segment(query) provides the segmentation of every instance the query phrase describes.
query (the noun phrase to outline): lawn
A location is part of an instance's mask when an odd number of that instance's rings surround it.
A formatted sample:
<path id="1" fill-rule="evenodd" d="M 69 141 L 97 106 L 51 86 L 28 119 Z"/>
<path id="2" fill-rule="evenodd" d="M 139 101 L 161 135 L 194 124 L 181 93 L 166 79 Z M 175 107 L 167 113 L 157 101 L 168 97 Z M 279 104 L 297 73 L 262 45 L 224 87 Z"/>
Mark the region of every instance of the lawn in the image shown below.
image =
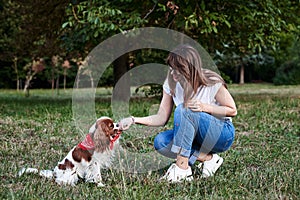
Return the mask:
<path id="1" fill-rule="evenodd" d="M 169 184 L 157 181 L 166 168 L 151 172 L 134 174 L 115 170 L 103 170 L 103 176 L 106 187 L 99 188 L 93 184 L 79 183 L 76 187 L 66 186 L 59 186 L 52 181 L 35 175 L 17 176 L 18 170 L 24 166 L 37 167 L 41 169 L 48 169 L 53 167 L 65 156 L 68 151 L 82 139 L 81 135 L 74 133 L 75 126 L 72 117 L 72 90 L 60 91 L 59 95 L 48 90 L 31 90 L 31 97 L 25 98 L 22 93 L 10 90 L 0 90 L 0 157 L 1 161 L 0 168 L 0 199 L 157 199 L 296 199 L 300 199 L 300 86 L 283 86 L 277 87 L 270 85 L 257 84 L 229 85 L 229 89 L 236 101 L 238 109 L 238 115 L 234 119 L 236 130 L 235 142 L 230 150 L 220 155 L 224 158 L 224 163 L 214 177 L 207 179 L 201 179 L 197 168 L 193 167 L 195 180 L 191 183 Z M 123 146 L 134 152 L 152 152 L 153 134 L 148 137 L 139 137 L 134 133 L 145 129 L 136 125 L 133 129 L 124 133 L 121 142 Z M 137 116 L 147 115 L 156 106 L 152 106 L 159 103 L 158 99 L 135 98 L 130 101 L 130 114 Z M 96 97 L 96 110 L 98 116 L 111 115 L 109 98 L 111 93 L 111 89 L 98 89 Z M 171 121 L 165 127 L 171 127 Z"/>

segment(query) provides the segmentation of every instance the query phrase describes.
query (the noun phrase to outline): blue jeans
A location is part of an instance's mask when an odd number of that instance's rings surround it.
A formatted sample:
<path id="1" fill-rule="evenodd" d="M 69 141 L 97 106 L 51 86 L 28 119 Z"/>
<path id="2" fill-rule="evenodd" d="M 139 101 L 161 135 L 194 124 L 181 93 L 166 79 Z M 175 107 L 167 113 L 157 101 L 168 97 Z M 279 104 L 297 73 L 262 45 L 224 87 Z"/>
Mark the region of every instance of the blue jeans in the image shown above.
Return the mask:
<path id="1" fill-rule="evenodd" d="M 232 144 L 234 139 L 235 131 L 234 127 L 232 123 L 229 119 L 220 119 L 213 116 L 207 113 L 203 112 L 194 112 L 187 108 L 184 108 L 182 104 L 177 106 L 174 113 L 174 126 L 173 130 L 168 130 L 160 133 L 155 137 L 154 142 L 154 146 L 157 151 L 163 155 L 170 158 L 176 158 L 178 154 L 185 157 L 189 157 L 189 164 L 193 165 L 201 152 L 204 153 L 218 153 L 223 152 L 229 149 Z"/>

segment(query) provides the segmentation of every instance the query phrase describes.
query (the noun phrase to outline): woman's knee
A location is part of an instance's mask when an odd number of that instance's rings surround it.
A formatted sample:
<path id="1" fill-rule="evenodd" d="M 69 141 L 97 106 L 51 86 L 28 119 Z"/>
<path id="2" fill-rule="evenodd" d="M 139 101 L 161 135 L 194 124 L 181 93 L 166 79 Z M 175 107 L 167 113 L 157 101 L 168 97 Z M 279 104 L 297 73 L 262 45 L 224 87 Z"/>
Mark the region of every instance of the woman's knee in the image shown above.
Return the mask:
<path id="1" fill-rule="evenodd" d="M 164 146 L 163 143 L 164 142 L 162 137 L 158 134 L 154 139 L 154 146 L 155 150 L 159 150 L 160 149 Z"/>
<path id="2" fill-rule="evenodd" d="M 183 104 L 178 105 L 175 109 L 174 114 L 174 122 L 177 121 L 182 120 L 182 118 L 189 119 L 191 114 L 194 113 L 189 109 L 184 107 Z"/>
<path id="3" fill-rule="evenodd" d="M 157 152 L 164 156 L 175 159 L 177 155 L 178 154 L 174 154 L 176 153 L 171 152 L 171 147 L 173 143 L 173 130 L 170 130 L 160 133 L 155 137 L 154 142 L 154 147 Z"/>
<path id="4" fill-rule="evenodd" d="M 234 129 L 232 130 L 233 129 L 228 129 L 224 128 L 221 135 L 220 136 L 214 148 L 215 151 L 219 152 L 223 152 L 228 150 L 232 145 L 234 141 L 235 134 L 234 133 Z"/>
<path id="5" fill-rule="evenodd" d="M 163 132 L 162 132 L 157 135 L 154 139 L 154 147 L 157 151 L 158 150 L 165 147 L 169 145 L 173 139 L 173 130 L 168 130 Z"/>
<path id="6" fill-rule="evenodd" d="M 232 145 L 234 141 L 234 137 L 230 138 L 229 138 L 225 140 L 219 141 L 217 143 L 213 149 L 212 151 L 216 153 L 219 153 L 227 151 Z"/>

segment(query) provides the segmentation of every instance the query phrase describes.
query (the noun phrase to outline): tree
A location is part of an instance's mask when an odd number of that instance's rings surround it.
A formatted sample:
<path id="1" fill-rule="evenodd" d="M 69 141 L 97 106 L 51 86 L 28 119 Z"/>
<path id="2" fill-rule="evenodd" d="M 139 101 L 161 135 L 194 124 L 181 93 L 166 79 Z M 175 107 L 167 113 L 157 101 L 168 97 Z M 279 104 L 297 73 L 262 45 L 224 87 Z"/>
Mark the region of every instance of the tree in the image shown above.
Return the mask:
<path id="1" fill-rule="evenodd" d="M 10 1 L 0 1 L 0 18 L 1 22 L 0 29 L 0 57 L 2 74 L 5 74 L 7 77 L 7 74 L 3 72 L 6 69 L 5 65 L 10 65 L 12 68 L 16 76 L 16 88 L 19 89 L 20 78 L 22 69 L 20 68 L 20 64 L 22 60 L 17 49 L 18 38 L 17 38 L 19 26 L 17 25 L 21 22 L 21 17 L 20 13 L 16 12 L 16 8 L 19 6 L 14 2 Z"/>
<path id="2" fill-rule="evenodd" d="M 291 44 L 290 40 L 286 41 L 281 44 L 281 51 L 277 54 L 282 54 L 280 55 L 281 61 L 279 58 L 279 66 L 277 69 L 276 74 L 273 80 L 274 84 L 277 85 L 291 84 L 292 85 L 300 84 L 300 39 L 299 37 L 295 37 L 292 41 L 293 41 Z M 284 43 L 287 42 L 289 43 Z"/>
<path id="3" fill-rule="evenodd" d="M 274 0 L 260 1 L 243 1 L 239 0 L 227 1 L 223 1 L 219 0 L 215 1 L 191 1 L 186 1 L 178 3 L 180 10 L 175 20 L 177 24 L 176 29 L 183 31 L 195 38 L 211 52 L 209 53 L 214 53 L 218 50 L 230 54 L 226 57 L 235 57 L 240 64 L 240 83 L 243 83 L 244 61 L 246 56 L 260 52 L 267 47 L 275 49 L 279 39 L 278 34 L 281 32 L 287 32 L 294 31 L 296 26 L 294 22 L 299 22 L 296 10 L 299 10 L 299 1 L 278 1 Z M 292 7 L 292 13 L 290 9 Z"/>
<path id="4" fill-rule="evenodd" d="M 137 27 L 141 27 L 145 21 L 142 17 L 138 8 L 140 3 L 136 4 L 133 0 L 120 1 L 110 1 L 106 0 L 102 1 L 93 0 L 91 1 L 83 1 L 74 4 L 70 4 L 67 10 L 68 20 L 62 26 L 65 30 L 65 36 L 67 49 L 73 50 L 79 47 L 84 53 L 82 54 L 86 55 L 97 45 L 104 40 L 118 33 Z M 124 54 L 117 59 L 112 63 L 114 66 L 114 78 L 116 83 L 119 79 L 128 69 L 128 54 Z M 126 101 L 130 92 L 129 88 L 125 83 L 122 90 L 128 95 L 122 94 L 118 99 Z M 92 72 L 85 70 L 81 71 L 91 78 L 92 87 L 93 83 Z M 83 50 L 80 46 L 85 47 Z M 70 40 L 72 45 L 70 47 Z"/>
<path id="5" fill-rule="evenodd" d="M 100 1 L 94 0 L 73 0 L 71 4 L 66 0 L 38 1 L 32 0 L 23 1 L 19 0 L 10 0 L 6 1 L 0 0 L 0 54 L 1 70 L 8 72 L 13 69 L 15 74 L 10 73 L 14 80 L 26 75 L 22 68 L 34 58 L 39 57 L 46 57 L 51 58 L 54 54 L 66 59 L 72 59 L 78 55 L 84 57 L 98 44 L 109 37 L 133 28 L 148 26 L 158 26 L 173 29 L 186 34 L 196 40 L 214 56 L 217 51 L 229 58 L 231 62 L 243 68 L 245 60 L 255 54 L 259 54 L 266 49 L 276 49 L 281 38 L 277 35 L 283 33 L 299 35 L 300 8 L 298 0 L 287 0 L 246 1 L 238 0 L 226 1 L 192 0 L 176 1 L 160 0 L 144 1 L 132 0 L 104 0 Z M 114 62 L 116 81 L 128 68 L 128 58 L 125 54 L 119 61 Z M 241 73 L 241 81 L 243 74 Z"/>
<path id="6" fill-rule="evenodd" d="M 147 22 L 147 18 L 154 10 L 158 3 L 149 2 L 151 3 L 143 2 L 141 6 L 141 2 L 132 0 L 129 0 L 120 2 L 118 1 L 81 1 L 80 3 L 70 4 L 67 12 L 69 17 L 67 21 L 62 25 L 65 30 L 65 38 L 67 42 L 67 49 L 73 50 L 82 47 L 87 47 L 80 50 L 83 51 L 86 56 L 90 50 L 104 40 L 118 33 L 124 32 L 135 27 L 142 27 Z M 128 55 L 130 54 L 124 54 L 118 58 L 113 62 L 114 84 L 126 73 L 129 68 Z M 125 93 L 129 93 L 129 87 L 124 83 L 121 90 L 121 91 L 125 92 L 116 98 L 120 100 L 127 100 L 128 96 Z M 90 72 L 88 73 L 86 68 L 82 67 L 81 68 L 86 70 L 81 70 L 83 74 L 87 75 L 88 77 L 92 77 Z M 143 10 L 148 10 L 147 7 L 152 9 L 146 12 Z M 78 75 L 77 79 L 79 79 Z"/>
<path id="7" fill-rule="evenodd" d="M 68 68 L 69 70 L 71 68 L 71 64 L 70 64 L 69 60 L 64 60 L 63 65 L 62 63 L 63 70 L 63 74 L 64 78 L 63 85 L 65 91 L 66 89 L 66 83 L 67 79 L 66 81 L 67 75 Z"/>
<path id="8" fill-rule="evenodd" d="M 85 43 L 85 47 L 94 45 L 114 34 L 136 27 L 149 26 L 157 26 L 169 28 L 182 32 L 199 41 L 211 54 L 215 54 L 216 50 L 227 53 L 229 57 L 233 57 L 240 66 L 240 83 L 243 83 L 244 61 L 247 56 L 259 53 L 267 47 L 275 49 L 279 39 L 278 32 L 288 32 L 297 30 L 296 26 L 299 21 L 297 13 L 299 13 L 299 2 L 286 0 L 282 1 L 271 0 L 263 1 L 245 1 L 239 0 L 227 1 L 215 0 L 217 1 L 202 0 L 196 1 L 192 0 L 178 1 L 157 1 L 155 0 L 141 3 L 134 0 L 120 1 L 102 1 L 101 3 L 95 1 L 83 1 L 68 8 L 68 21 L 64 23 L 63 27 L 68 27 L 77 33 L 74 38 L 82 38 L 81 42 Z"/>
<path id="9" fill-rule="evenodd" d="M 2 11 L 0 14 L 1 21 L 0 36 L 1 36 L 0 43 L 0 60 L 8 63 L 12 63 L 14 71 L 19 74 L 16 74 L 17 79 L 21 76 L 28 76 L 27 71 L 22 69 L 28 69 L 28 67 L 33 60 L 30 58 L 41 57 L 39 58 L 60 54 L 64 54 L 60 44 L 61 29 L 62 21 L 65 15 L 65 8 L 68 3 L 66 0 L 50 1 L 41 1 L 29 0 L 25 1 L 17 0 L 10 0 L 8 1 L 1 1 L 0 3 Z"/>
<path id="10" fill-rule="evenodd" d="M 25 96 L 29 97 L 29 90 L 30 84 L 32 80 L 35 76 L 37 73 L 42 72 L 45 68 L 45 63 L 43 59 L 39 58 L 35 59 L 33 59 L 31 63 L 30 61 L 24 68 L 24 71 L 27 71 L 25 84 L 24 89 Z"/>

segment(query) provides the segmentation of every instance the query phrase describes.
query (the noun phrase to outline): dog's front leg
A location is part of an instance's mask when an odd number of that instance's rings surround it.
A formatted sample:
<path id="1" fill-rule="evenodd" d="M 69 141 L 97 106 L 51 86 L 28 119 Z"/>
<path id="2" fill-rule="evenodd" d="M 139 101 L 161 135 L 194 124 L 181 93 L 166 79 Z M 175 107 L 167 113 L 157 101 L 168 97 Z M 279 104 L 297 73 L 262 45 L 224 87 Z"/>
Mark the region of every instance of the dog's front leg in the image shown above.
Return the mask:
<path id="1" fill-rule="evenodd" d="M 88 182 L 95 183 L 98 185 L 96 186 L 101 186 L 101 187 L 105 186 L 102 182 L 102 178 L 101 174 L 100 165 L 96 162 L 95 161 L 87 168 L 87 172 L 85 177 L 85 181 Z"/>

